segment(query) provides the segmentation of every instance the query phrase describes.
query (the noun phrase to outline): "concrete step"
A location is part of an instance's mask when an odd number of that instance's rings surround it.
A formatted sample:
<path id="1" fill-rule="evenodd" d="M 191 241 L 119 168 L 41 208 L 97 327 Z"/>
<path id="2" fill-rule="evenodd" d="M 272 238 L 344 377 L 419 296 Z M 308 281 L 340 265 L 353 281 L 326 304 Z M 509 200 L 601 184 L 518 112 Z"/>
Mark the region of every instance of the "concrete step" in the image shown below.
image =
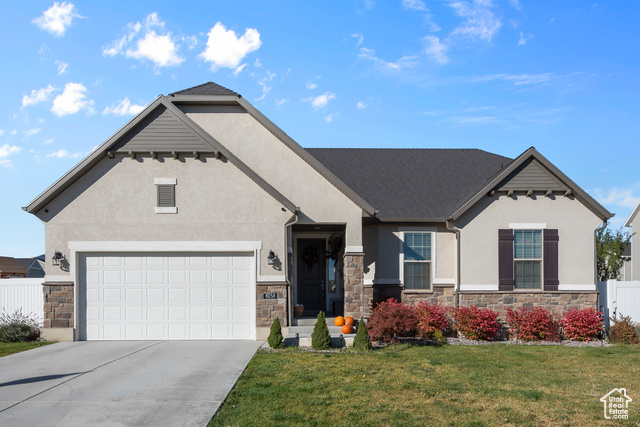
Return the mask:
<path id="1" fill-rule="evenodd" d="M 298 333 L 302 335 L 303 334 L 310 334 L 314 331 L 314 326 L 293 326 L 288 328 L 287 333 L 292 334 Z M 330 335 L 337 335 L 342 334 L 341 327 L 327 325 Z"/>
<path id="2" fill-rule="evenodd" d="M 288 334 L 284 339 L 284 343 L 285 347 L 295 346 L 302 347 L 311 347 L 312 344 L 311 333 L 303 335 L 299 334 Z M 333 348 L 341 348 L 353 345 L 355 334 L 349 334 L 345 335 L 341 334 L 331 334 L 331 340 Z"/>

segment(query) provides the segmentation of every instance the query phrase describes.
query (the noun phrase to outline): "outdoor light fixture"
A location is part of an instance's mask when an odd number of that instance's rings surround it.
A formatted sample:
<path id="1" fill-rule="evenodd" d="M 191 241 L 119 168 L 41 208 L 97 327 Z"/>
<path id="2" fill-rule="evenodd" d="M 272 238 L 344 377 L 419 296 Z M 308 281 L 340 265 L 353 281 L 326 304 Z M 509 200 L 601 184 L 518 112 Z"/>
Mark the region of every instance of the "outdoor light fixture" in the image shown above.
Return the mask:
<path id="1" fill-rule="evenodd" d="M 59 266 L 60 262 L 60 261 L 63 257 L 62 253 L 56 250 L 52 258 L 52 265 L 55 266 Z"/>
<path id="2" fill-rule="evenodd" d="M 268 260 L 268 265 L 275 265 L 275 263 L 278 258 L 272 250 L 270 250 L 267 258 Z"/>

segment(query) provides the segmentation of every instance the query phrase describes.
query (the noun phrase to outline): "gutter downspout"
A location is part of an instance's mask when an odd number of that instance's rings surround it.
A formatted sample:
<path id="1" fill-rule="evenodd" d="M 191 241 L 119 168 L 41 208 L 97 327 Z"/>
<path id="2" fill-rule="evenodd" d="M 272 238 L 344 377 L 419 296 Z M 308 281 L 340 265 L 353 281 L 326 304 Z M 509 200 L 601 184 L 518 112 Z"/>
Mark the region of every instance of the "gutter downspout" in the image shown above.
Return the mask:
<path id="1" fill-rule="evenodd" d="M 296 224 L 299 220 L 300 207 L 296 207 L 294 214 L 290 220 L 285 225 L 284 247 L 286 252 L 284 265 L 285 275 L 285 280 L 287 284 L 287 292 L 288 296 L 287 313 L 288 327 L 292 327 L 293 301 L 293 293 L 292 289 L 293 285 L 289 275 L 290 258 L 293 254 L 292 237 L 292 226 Z M 288 251 L 291 247 L 291 253 Z"/>
<path id="2" fill-rule="evenodd" d="M 459 290 L 461 281 L 460 278 L 461 271 L 460 264 L 460 255 L 461 249 L 460 238 L 461 234 L 459 229 L 451 223 L 451 218 L 444 221 L 447 229 L 454 232 L 456 236 L 456 276 L 454 282 L 454 300 L 455 308 L 459 308 Z"/>

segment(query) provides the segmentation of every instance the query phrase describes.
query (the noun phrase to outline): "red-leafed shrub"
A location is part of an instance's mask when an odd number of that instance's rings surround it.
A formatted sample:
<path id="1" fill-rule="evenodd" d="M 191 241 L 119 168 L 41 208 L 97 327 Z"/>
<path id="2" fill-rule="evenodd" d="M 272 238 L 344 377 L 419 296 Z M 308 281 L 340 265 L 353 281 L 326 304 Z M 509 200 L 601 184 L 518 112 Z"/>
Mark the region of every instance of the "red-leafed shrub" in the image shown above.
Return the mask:
<path id="1" fill-rule="evenodd" d="M 507 308 L 507 321 L 509 325 L 511 335 L 519 340 L 532 341 L 540 340 L 555 341 L 559 340 L 558 331 L 558 323 L 554 321 L 550 312 L 543 308 L 539 307 L 528 309 L 524 308 L 518 311 Z"/>
<path id="2" fill-rule="evenodd" d="M 564 335 L 566 339 L 584 341 L 589 341 L 597 338 L 600 332 L 604 329 L 603 324 L 603 313 L 592 308 L 582 309 L 574 309 L 564 313 L 560 322 L 562 326 Z"/>
<path id="3" fill-rule="evenodd" d="M 619 318 L 610 317 L 611 323 L 612 321 L 609 331 L 609 340 L 613 343 L 636 344 L 640 343 L 640 340 L 636 331 L 634 323 L 632 321 L 630 316 L 623 316 L 621 313 Z"/>
<path id="4" fill-rule="evenodd" d="M 497 319 L 499 314 L 489 309 L 481 309 L 475 306 L 464 307 L 453 309 L 453 317 L 455 321 L 455 327 L 465 338 L 477 340 L 490 340 L 494 339 L 500 327 Z"/>
<path id="5" fill-rule="evenodd" d="M 415 336 L 418 322 L 415 312 L 414 307 L 400 303 L 396 299 L 392 298 L 383 302 L 379 303 L 373 311 L 370 319 L 367 323 L 367 327 L 371 340 L 387 342 L 396 340 L 401 337 L 411 337 Z"/>
<path id="6" fill-rule="evenodd" d="M 445 330 L 448 329 L 450 323 L 445 308 L 440 305 L 431 305 L 425 302 L 421 302 L 416 305 L 415 311 L 418 322 L 418 332 L 423 336 L 429 338 L 434 338 L 443 339 Z"/>

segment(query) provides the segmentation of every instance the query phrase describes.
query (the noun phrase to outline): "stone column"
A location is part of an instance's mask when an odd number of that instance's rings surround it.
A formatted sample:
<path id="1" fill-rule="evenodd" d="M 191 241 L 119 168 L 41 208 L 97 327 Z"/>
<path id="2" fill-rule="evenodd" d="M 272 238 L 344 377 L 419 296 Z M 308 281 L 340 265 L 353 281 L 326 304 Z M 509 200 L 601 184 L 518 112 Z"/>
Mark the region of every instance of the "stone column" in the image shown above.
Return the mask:
<path id="1" fill-rule="evenodd" d="M 343 281 L 344 279 L 344 310 L 345 316 L 351 316 L 358 320 L 361 316 L 368 317 L 370 313 L 373 296 L 373 286 L 364 286 L 364 253 L 345 253 L 344 258 Z"/>
<path id="2" fill-rule="evenodd" d="M 74 282 L 45 282 L 43 285 L 44 316 L 43 327 L 41 331 L 43 338 L 52 341 L 74 341 Z"/>

